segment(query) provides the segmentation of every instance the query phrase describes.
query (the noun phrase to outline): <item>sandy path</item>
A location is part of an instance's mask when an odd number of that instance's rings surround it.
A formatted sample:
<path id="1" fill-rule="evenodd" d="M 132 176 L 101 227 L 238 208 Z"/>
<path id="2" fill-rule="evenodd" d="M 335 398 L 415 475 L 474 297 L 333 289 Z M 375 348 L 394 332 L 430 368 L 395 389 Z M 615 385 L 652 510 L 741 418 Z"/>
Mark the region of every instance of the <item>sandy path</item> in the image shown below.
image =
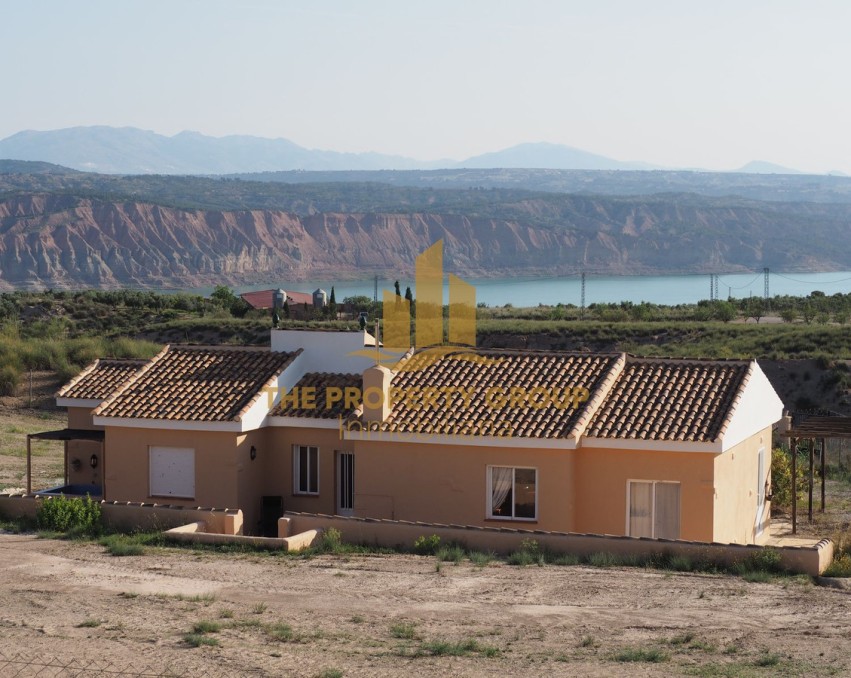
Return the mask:
<path id="1" fill-rule="evenodd" d="M 113 558 L 94 544 L 35 539 L 30 536 L 0 535 L 0 656 L 20 655 L 29 661 L 54 656 L 72 660 L 191 676 L 274 675 L 314 676 L 333 668 L 348 676 L 394 675 L 592 675 L 842 675 L 851 669 L 851 603 L 848 592 L 816 587 L 800 579 L 782 579 L 770 584 L 747 583 L 734 577 L 656 572 L 630 568 L 605 570 L 583 567 L 513 567 L 498 563 L 484 567 L 444 564 L 437 573 L 434 558 L 407 556 L 326 556 L 308 559 L 258 555 L 223 555 L 176 549 L 153 549 L 141 557 Z M 479 651 L 463 656 L 410 656 L 433 640 L 475 641 L 498 651 L 492 658 Z M 201 619 L 222 623 L 215 647 L 190 648 L 182 638 Z M 663 652 L 667 660 L 659 663 L 615 661 L 614 655 L 630 647 Z M 263 628 L 281 622 L 291 625 L 295 641 L 278 643 Z M 0 659 L 0 675 L 10 674 Z"/>

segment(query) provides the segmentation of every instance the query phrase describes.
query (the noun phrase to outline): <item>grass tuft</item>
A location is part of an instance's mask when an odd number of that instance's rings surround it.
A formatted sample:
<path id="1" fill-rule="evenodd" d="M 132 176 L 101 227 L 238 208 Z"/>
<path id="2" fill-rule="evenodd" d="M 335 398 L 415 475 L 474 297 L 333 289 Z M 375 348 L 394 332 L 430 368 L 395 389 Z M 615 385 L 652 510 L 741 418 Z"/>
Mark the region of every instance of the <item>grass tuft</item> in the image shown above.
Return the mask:
<path id="1" fill-rule="evenodd" d="M 626 648 L 616 652 L 613 656 L 614 660 L 620 662 L 639 662 L 658 663 L 666 661 L 669 656 L 658 648 Z"/>
<path id="2" fill-rule="evenodd" d="M 391 634 L 394 638 L 411 640 L 415 638 L 415 625 L 411 623 L 400 622 L 391 626 Z"/>
<path id="3" fill-rule="evenodd" d="M 184 642 L 192 647 L 211 646 L 218 646 L 220 642 L 216 638 L 201 634 L 195 633 L 188 633 L 184 635 Z"/>

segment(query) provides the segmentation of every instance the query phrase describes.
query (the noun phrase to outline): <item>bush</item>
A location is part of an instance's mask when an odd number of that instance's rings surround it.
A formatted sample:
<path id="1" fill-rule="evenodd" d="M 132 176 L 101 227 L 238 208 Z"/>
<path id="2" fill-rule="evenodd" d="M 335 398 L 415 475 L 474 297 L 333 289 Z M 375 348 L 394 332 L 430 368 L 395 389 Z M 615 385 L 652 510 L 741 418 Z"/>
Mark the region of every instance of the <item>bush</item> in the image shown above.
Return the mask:
<path id="1" fill-rule="evenodd" d="M 342 549 L 342 533 L 335 528 L 331 528 L 322 531 L 316 546 L 316 551 L 324 553 L 339 553 Z"/>
<path id="2" fill-rule="evenodd" d="M 94 535 L 99 533 L 101 528 L 101 509 L 100 504 L 87 495 L 85 499 L 78 497 L 70 498 L 62 496 L 44 500 L 39 507 L 36 518 L 38 526 L 42 529 L 65 533 L 71 532 L 82 534 Z"/>
<path id="3" fill-rule="evenodd" d="M 844 554 L 833 561 L 824 572 L 824 576 L 829 577 L 851 577 L 851 556 Z"/>
<path id="4" fill-rule="evenodd" d="M 20 378 L 20 374 L 14 366 L 10 365 L 5 365 L 0 368 L 0 395 L 5 396 L 14 396 L 17 392 Z"/>
<path id="5" fill-rule="evenodd" d="M 458 563 L 462 562 L 465 556 L 465 552 L 463 548 L 457 545 L 450 545 L 439 549 L 436 555 L 440 561 Z"/>
<path id="6" fill-rule="evenodd" d="M 417 538 L 414 543 L 414 552 L 420 555 L 435 555 L 440 547 L 440 537 L 433 534 L 429 536 L 424 535 Z"/>
<path id="7" fill-rule="evenodd" d="M 120 534 L 113 534 L 101 539 L 99 543 L 106 548 L 111 555 L 118 557 L 143 555 L 145 551 L 144 547 L 138 540 L 126 535 Z"/>
<path id="8" fill-rule="evenodd" d="M 776 447 L 772 452 L 771 468 L 772 504 L 778 507 L 790 507 L 792 498 L 792 480 L 791 453 Z M 808 463 L 801 463 L 800 456 L 797 468 L 797 486 L 799 495 L 805 489 L 807 480 L 805 467 Z"/>

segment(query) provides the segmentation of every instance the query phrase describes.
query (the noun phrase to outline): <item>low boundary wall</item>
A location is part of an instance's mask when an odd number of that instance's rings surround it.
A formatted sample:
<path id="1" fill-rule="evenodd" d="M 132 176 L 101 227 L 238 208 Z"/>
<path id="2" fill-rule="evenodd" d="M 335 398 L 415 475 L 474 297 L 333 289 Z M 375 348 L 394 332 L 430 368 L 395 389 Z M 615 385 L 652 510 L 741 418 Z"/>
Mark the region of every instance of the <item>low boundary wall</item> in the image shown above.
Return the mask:
<path id="1" fill-rule="evenodd" d="M 221 534 L 242 534 L 242 512 L 237 509 L 223 509 L 203 507 L 191 507 L 131 502 L 113 502 L 99 501 L 104 522 L 110 528 L 123 531 L 159 531 L 203 520 L 209 531 Z M 40 502 L 56 499 L 55 495 L 44 496 L 37 495 L 0 495 L 0 515 L 11 518 L 27 517 L 35 519 Z"/>
<path id="2" fill-rule="evenodd" d="M 795 546 L 770 547 L 671 540 L 488 527 L 434 524 L 383 519 L 373 519 L 290 512 L 285 512 L 285 518 L 289 518 L 291 534 L 333 528 L 340 531 L 345 542 L 394 548 L 398 547 L 410 549 L 417 537 L 435 534 L 445 543 L 457 543 L 469 549 L 506 554 L 519 550 L 524 540 L 533 539 L 544 549 L 554 553 L 571 554 L 582 557 L 601 552 L 624 556 L 647 556 L 660 553 L 667 553 L 728 566 L 744 561 L 754 554 L 766 548 L 772 548 L 780 553 L 782 567 L 789 571 L 816 576 L 820 575 L 833 560 L 834 542 L 824 539 L 814 546 Z"/>

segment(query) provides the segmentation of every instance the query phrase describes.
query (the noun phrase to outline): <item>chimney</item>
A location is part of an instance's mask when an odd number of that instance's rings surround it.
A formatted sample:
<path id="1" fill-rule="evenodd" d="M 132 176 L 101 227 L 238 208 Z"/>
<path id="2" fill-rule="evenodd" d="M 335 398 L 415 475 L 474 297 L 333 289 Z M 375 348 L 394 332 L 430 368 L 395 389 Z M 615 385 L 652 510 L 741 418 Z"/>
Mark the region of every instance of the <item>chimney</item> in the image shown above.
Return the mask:
<path id="1" fill-rule="evenodd" d="M 393 375 L 392 371 L 386 367 L 379 365 L 375 365 L 363 371 L 362 384 L 363 418 L 364 423 L 380 423 L 386 420 L 390 412 L 390 386 Z"/>

